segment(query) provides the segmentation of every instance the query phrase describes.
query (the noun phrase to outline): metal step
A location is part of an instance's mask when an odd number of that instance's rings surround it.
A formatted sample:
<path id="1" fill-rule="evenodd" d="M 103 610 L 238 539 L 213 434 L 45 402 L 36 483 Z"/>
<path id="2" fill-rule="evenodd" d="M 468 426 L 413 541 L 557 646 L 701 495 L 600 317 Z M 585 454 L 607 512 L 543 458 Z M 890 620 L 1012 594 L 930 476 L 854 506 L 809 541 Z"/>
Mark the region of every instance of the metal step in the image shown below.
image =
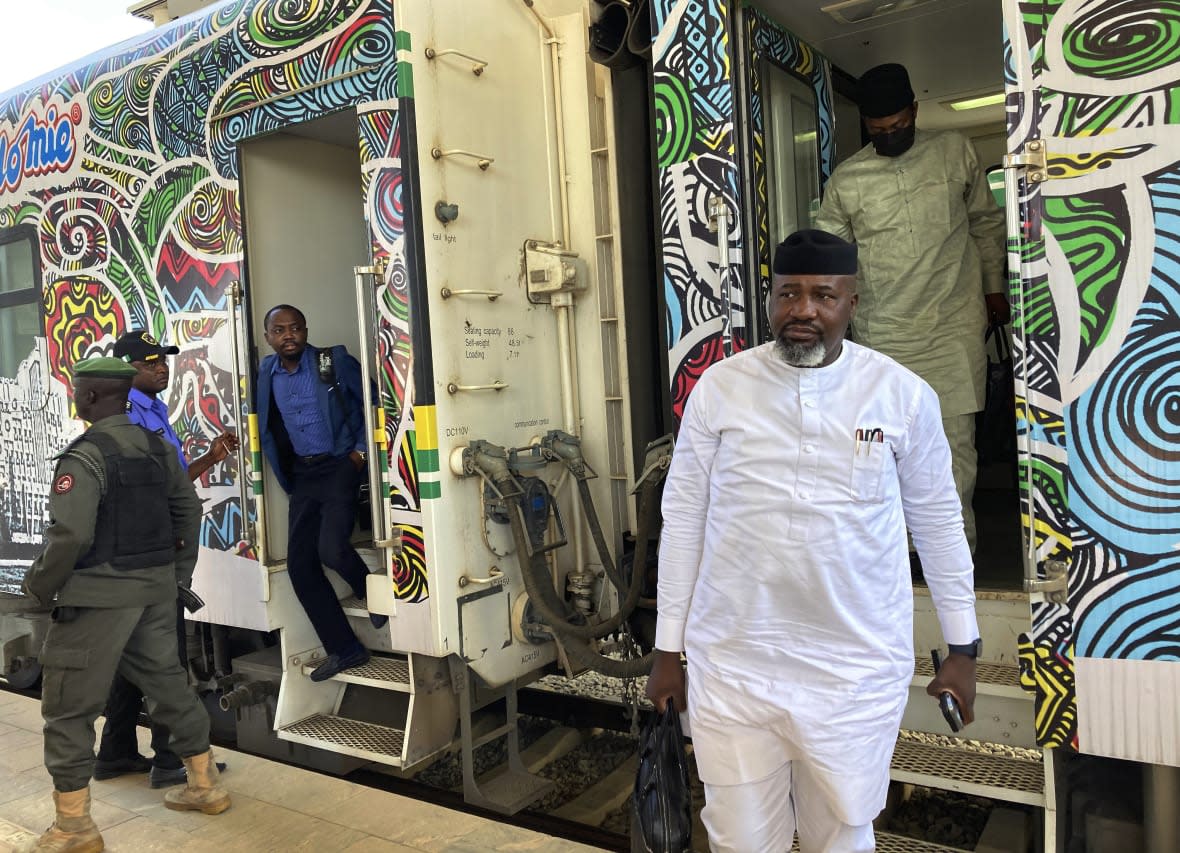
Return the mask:
<path id="1" fill-rule="evenodd" d="M 355 616 L 368 618 L 369 612 L 364 603 L 354 595 L 349 596 L 340 600 L 341 607 L 347 616 Z"/>
<path id="2" fill-rule="evenodd" d="M 409 664 L 407 660 L 399 658 L 382 657 L 374 655 L 367 663 L 343 671 L 327 680 L 355 684 L 398 692 L 413 693 L 410 681 Z M 324 661 L 318 660 L 302 665 L 302 673 L 307 676 Z"/>
<path id="3" fill-rule="evenodd" d="M 1044 768 L 1042 762 L 985 754 L 965 749 L 930 745 L 903 738 L 897 741 L 891 765 L 891 778 L 897 781 L 1004 801 L 1022 803 L 1040 807 L 1045 805 Z"/>
<path id="4" fill-rule="evenodd" d="M 890 833 L 879 831 L 875 833 L 877 853 L 962 853 L 962 848 L 954 848 Z M 798 853 L 800 848 L 797 837 L 791 849 L 792 853 Z"/>
<path id="5" fill-rule="evenodd" d="M 332 751 L 395 767 L 401 767 L 405 732 L 401 729 L 325 714 L 316 714 L 278 730 L 279 738 L 323 749 L 327 744 L 333 747 Z"/>
<path id="6" fill-rule="evenodd" d="M 1001 696 L 1025 700 L 1031 704 L 1035 698 L 1034 694 L 1023 689 L 1020 685 L 1019 667 L 1015 665 L 978 661 L 976 667 L 977 677 L 976 681 L 977 695 Z M 915 669 L 912 685 L 924 689 L 934 675 L 933 663 L 930 657 L 918 656 L 915 661 Z"/>
<path id="7" fill-rule="evenodd" d="M 555 782 L 527 771 L 511 770 L 505 765 L 501 765 L 478 779 L 478 785 L 481 796 L 478 805 L 504 814 L 514 814 L 549 793 L 555 787 Z"/>

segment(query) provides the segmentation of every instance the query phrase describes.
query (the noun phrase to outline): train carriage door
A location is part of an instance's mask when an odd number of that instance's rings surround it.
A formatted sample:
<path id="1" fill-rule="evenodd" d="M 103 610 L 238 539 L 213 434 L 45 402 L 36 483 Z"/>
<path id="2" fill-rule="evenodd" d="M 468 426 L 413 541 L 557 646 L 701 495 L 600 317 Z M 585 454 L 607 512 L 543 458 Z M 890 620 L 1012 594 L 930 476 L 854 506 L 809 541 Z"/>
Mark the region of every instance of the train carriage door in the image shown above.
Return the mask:
<path id="1" fill-rule="evenodd" d="M 770 338 L 764 298 L 769 289 L 773 247 L 794 231 L 811 227 L 820 206 L 822 184 L 830 173 L 836 145 L 832 132 L 832 92 L 826 64 L 813 51 L 758 10 L 745 6 L 738 11 L 739 108 L 744 132 L 739 136 L 743 155 L 739 158 L 745 186 L 745 230 L 755 237 L 744 241 L 748 266 L 759 272 L 745 303 L 751 306 L 749 345 L 756 345 Z"/>
<path id="2" fill-rule="evenodd" d="M 1180 372 L 1175 369 L 1180 347 L 1180 127 L 1176 123 L 1178 49 L 1155 6 L 1107 2 L 1070 3 L 1005 1 L 1008 151 L 1005 187 L 1014 314 L 1025 571 L 1034 602 L 1034 626 L 1021 652 L 1024 677 L 1037 685 L 1038 740 L 1048 746 L 1073 742 L 1083 752 L 1162 765 L 1180 765 L 1180 727 L 1172 708 L 1180 691 L 1180 650 L 1174 619 L 1180 588 Z"/>
<path id="3" fill-rule="evenodd" d="M 261 359 L 272 353 L 263 336 L 265 314 L 272 306 L 286 303 L 300 308 L 307 318 L 309 343 L 322 348 L 343 344 L 359 360 L 372 362 L 372 354 L 365 351 L 358 317 L 354 268 L 369 263 L 369 234 L 363 214 L 357 113 L 346 109 L 306 123 L 290 126 L 279 132 L 242 142 L 240 152 L 246 258 L 249 339 L 255 342 L 249 369 L 255 372 Z M 270 565 L 285 563 L 287 536 L 287 497 L 264 460 L 263 509 L 261 516 L 265 545 L 265 561 Z"/>

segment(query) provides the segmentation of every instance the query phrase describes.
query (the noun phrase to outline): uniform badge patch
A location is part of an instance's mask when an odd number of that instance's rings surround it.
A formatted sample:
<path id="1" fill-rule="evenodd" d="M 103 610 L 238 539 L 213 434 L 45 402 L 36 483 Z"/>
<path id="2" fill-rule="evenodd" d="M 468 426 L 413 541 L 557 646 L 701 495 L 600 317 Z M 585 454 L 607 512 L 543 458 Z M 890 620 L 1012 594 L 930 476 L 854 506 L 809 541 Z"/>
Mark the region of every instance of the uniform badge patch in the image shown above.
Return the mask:
<path id="1" fill-rule="evenodd" d="M 71 491 L 74 484 L 74 478 L 70 474 L 65 474 L 58 477 L 54 482 L 53 489 L 56 494 L 65 494 Z"/>

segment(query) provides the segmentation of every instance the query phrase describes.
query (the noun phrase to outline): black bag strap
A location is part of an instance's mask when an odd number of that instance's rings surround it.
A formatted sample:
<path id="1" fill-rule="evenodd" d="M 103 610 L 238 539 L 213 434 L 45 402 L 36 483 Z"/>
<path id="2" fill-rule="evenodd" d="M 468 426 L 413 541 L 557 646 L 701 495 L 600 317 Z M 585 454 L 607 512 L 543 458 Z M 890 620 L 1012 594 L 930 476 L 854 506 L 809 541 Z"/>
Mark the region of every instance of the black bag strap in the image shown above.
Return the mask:
<path id="1" fill-rule="evenodd" d="M 997 361 L 1002 363 L 1011 360 L 1012 356 L 1011 347 L 1004 329 L 1003 324 L 997 323 L 990 324 L 985 334 L 985 345 L 990 342 L 993 343 Z"/>

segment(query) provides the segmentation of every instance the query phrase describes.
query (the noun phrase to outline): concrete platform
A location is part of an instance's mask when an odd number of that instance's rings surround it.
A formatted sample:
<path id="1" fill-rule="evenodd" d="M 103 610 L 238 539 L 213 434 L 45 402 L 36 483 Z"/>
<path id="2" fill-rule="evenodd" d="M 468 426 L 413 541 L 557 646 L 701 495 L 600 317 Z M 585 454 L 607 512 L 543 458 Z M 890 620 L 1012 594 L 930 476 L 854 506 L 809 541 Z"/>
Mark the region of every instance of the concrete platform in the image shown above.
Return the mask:
<path id="1" fill-rule="evenodd" d="M 232 808 L 218 817 L 165 810 L 162 789 L 150 789 L 145 774 L 92 783 L 92 814 L 104 837 L 108 852 L 179 851 L 198 853 L 314 851 L 361 853 L 489 853 L 496 850 L 517 853 L 590 853 L 594 848 L 366 787 L 339 779 L 226 749 L 216 749 L 217 757 L 230 765 L 222 781 L 234 800 Z M 52 783 L 43 766 L 40 707 L 36 700 L 0 692 L 0 853 L 9 853 L 39 834 L 53 821 Z M 149 754 L 147 730 L 140 728 L 141 752 Z"/>

